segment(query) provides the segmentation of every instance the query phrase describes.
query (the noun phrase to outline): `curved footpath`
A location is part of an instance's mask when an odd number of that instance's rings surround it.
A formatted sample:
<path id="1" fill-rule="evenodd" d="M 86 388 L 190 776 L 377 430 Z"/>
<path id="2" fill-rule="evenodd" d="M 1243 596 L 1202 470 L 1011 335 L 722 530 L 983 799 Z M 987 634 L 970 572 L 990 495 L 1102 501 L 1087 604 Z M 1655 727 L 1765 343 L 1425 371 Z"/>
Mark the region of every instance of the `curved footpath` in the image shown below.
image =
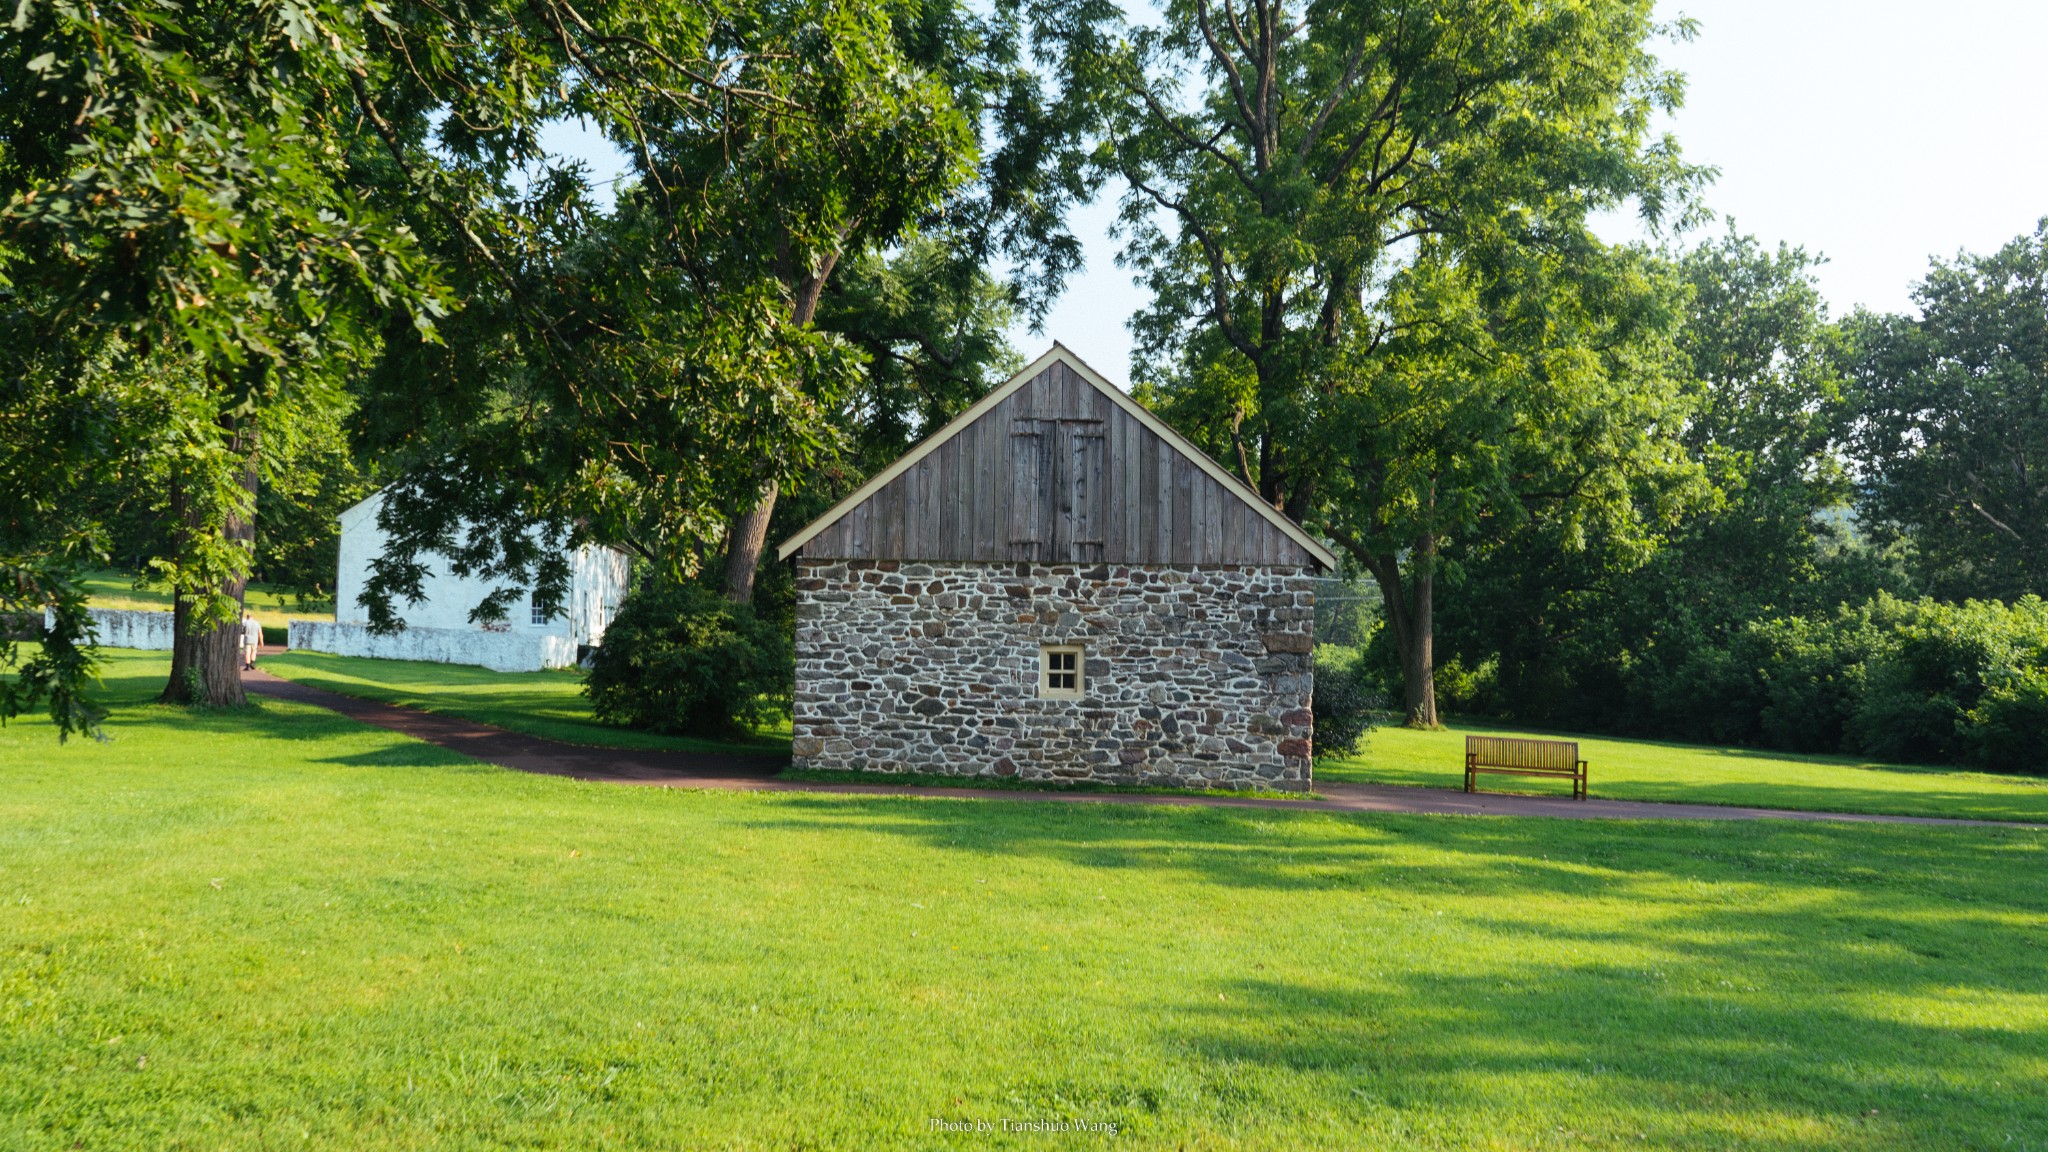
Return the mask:
<path id="1" fill-rule="evenodd" d="M 1674 803 L 1475 794 L 1446 789 L 1318 781 L 1319 801 L 1141 793 L 1040 791 L 787 781 L 776 778 L 787 757 L 600 748 L 569 744 L 492 727 L 464 719 L 368 701 L 293 682 L 257 670 L 243 674 L 245 689 L 258 694 L 313 705 L 480 760 L 520 771 L 591 781 L 680 787 L 1074 803 L 1120 803 L 1352 812 L 1550 817 L 1589 819 L 1768 819 L 2038 828 L 2048 826 L 1997 821 L 1804 811 Z"/>

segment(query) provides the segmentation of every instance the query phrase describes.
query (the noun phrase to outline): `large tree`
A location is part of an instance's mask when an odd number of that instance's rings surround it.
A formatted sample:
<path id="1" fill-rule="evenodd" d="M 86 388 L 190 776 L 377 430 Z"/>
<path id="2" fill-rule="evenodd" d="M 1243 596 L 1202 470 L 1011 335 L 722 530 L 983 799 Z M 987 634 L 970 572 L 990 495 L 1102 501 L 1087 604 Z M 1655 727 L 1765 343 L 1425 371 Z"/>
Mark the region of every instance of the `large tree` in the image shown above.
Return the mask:
<path id="1" fill-rule="evenodd" d="M 1029 268 L 1016 287 L 1040 307 L 1079 258 L 1061 211 L 1078 189 L 1067 121 L 1043 103 L 1038 78 L 1021 58 L 1018 22 L 1005 12 L 984 13 L 954 0 L 893 0 L 887 3 L 821 6 L 795 27 L 786 59 L 770 57 L 748 71 L 755 85 L 773 90 L 807 114 L 793 119 L 784 107 L 735 105 L 718 117 L 670 103 L 625 124 L 647 200 L 676 223 L 676 254 L 722 280 L 762 276 L 777 287 L 792 331 L 814 332 L 820 303 L 842 260 L 870 258 L 921 235 L 937 240 L 914 272 L 929 285 L 948 275 L 957 293 L 998 256 L 1023 258 Z M 757 496 L 732 519 L 726 535 L 723 580 L 730 598 L 748 600 L 784 478 L 773 474 L 777 453 L 766 453 L 752 476 L 727 477 L 737 491 Z M 781 17 L 756 16 L 733 26 L 734 43 L 775 30 Z M 863 351 L 887 354 L 870 338 Z"/>
<path id="2" fill-rule="evenodd" d="M 1138 379 L 1278 509 L 1326 533 L 1381 586 L 1401 659 L 1409 721 L 1434 724 L 1432 625 L 1436 584 L 1447 542 L 1548 501 L 1581 518 L 1627 520 L 1627 470 L 1672 467 L 1668 334 L 1675 296 L 1653 266 L 1591 237 L 1587 216 L 1632 200 L 1653 218 L 1694 179 L 1649 122 L 1677 104 L 1682 84 L 1649 54 L 1651 0 L 1392 0 L 1328 2 L 1173 0 L 1158 26 L 1133 26 L 1103 4 L 1048 2 L 1035 8 L 1045 52 L 1076 103 L 1099 109 L 1098 173 L 1127 184 L 1128 259 L 1150 283 L 1155 303 L 1139 323 Z"/>
<path id="3" fill-rule="evenodd" d="M 1923 587 L 1939 597 L 2008 597 L 2048 593 L 2048 220 L 2034 234 L 2017 238 L 1994 254 L 1937 262 L 1914 294 L 1921 316 L 1856 317 L 1855 402 L 1859 418 L 1852 450 L 1867 483 L 1861 514 L 1881 537 L 1907 539 Z"/>
<path id="4" fill-rule="evenodd" d="M 632 419 L 652 409 L 613 402 L 631 367 L 680 350 L 692 361 L 679 420 L 731 470 L 683 479 L 693 489 L 749 489 L 732 471 L 801 454 L 752 428 L 791 423 L 780 399 L 803 394 L 804 364 L 845 359 L 802 332 L 784 341 L 788 305 L 745 266 L 749 258 L 805 262 L 805 228 L 830 236 L 853 211 L 832 180 L 849 161 L 848 137 L 870 183 L 888 163 L 913 206 L 932 195 L 920 173 L 958 160 L 902 126 L 935 119 L 913 107 L 932 87 L 871 41 L 879 20 L 863 8 L 496 0 L 458 5 L 117 0 L 21 5 L 0 55 L 0 223 L 16 327 L 80 360 L 100 355 L 115 376 L 148 379 L 140 408 L 71 406 L 114 428 L 158 428 L 132 445 L 162 492 L 164 552 L 152 561 L 175 589 L 180 633 L 167 700 L 240 701 L 233 620 L 253 559 L 258 489 L 280 446 L 305 442 L 349 408 L 344 388 L 363 362 L 415 355 L 458 301 L 518 318 L 496 333 L 539 349 L 520 365 Z M 597 117 L 650 155 L 659 135 L 694 117 L 724 126 L 694 138 L 697 182 L 652 189 L 677 211 L 646 211 L 606 240 L 668 240 L 680 229 L 721 230 L 726 242 L 693 249 L 703 260 L 652 288 L 679 306 L 666 317 L 633 301 L 626 310 L 665 338 L 628 355 L 582 323 L 611 317 L 573 292 L 573 277 L 538 279 L 531 250 L 589 260 L 603 249 L 533 211 L 561 181 L 545 174 L 527 191 L 545 123 L 575 113 Z M 811 215 L 774 217 L 784 241 L 763 246 L 747 227 L 762 204 L 797 205 L 816 199 Z M 489 429 L 518 393 L 496 390 L 480 404 L 445 406 L 458 420 Z M 17 389 L 9 401 L 61 404 L 72 386 L 59 363 L 47 387 Z M 602 451 L 586 458 L 585 486 L 610 492 Z M 598 275 L 617 296 L 639 269 L 629 260 Z M 734 371 L 775 385 L 731 399 L 725 387 Z M 720 169 L 737 145 L 775 158 Z M 537 501 L 498 484 L 491 493 L 527 513 Z M 82 441 L 112 451 L 112 434 Z M 565 520 L 564 501 L 541 509 Z"/>
<path id="5" fill-rule="evenodd" d="M 783 494 L 861 447 L 863 419 L 895 411 L 893 350 L 923 335 L 915 376 L 950 391 L 954 379 L 975 379 L 993 351 L 978 329 L 956 348 L 934 315 L 906 328 L 894 302 L 869 293 L 890 278 L 936 307 L 979 322 L 993 254 L 1032 252 L 1031 275 L 998 292 L 1025 309 L 1041 306 L 1077 258 L 1060 209 L 1080 189 L 1064 122 L 1043 106 L 1037 78 L 1019 58 L 1014 22 L 947 2 L 855 5 L 822 1 L 786 6 L 707 8 L 665 50 L 674 60 L 712 60 L 731 97 L 708 102 L 659 84 L 578 105 L 630 157 L 633 179 L 612 214 L 595 210 L 568 171 L 537 185 L 518 214 L 528 226 L 464 281 L 469 309 L 447 325 L 448 348 L 407 349 L 384 364 L 367 410 L 374 444 L 395 454 L 404 471 L 384 508 L 392 543 L 371 582 L 372 618 L 394 622 L 393 601 L 416 593 L 428 552 L 548 601 L 558 581 L 536 539 L 591 539 L 627 547 L 674 580 L 715 571 L 731 599 L 749 600 L 772 518 Z M 858 283 L 834 304 L 831 287 L 850 268 Z"/>
<path id="6" fill-rule="evenodd" d="M 1470 704 L 1516 720 L 1565 727 L 1620 728 L 1738 741 L 1754 735 L 1725 724 L 1752 724 L 1754 718 L 1708 716 L 1687 688 L 1710 655 L 1751 621 L 1824 609 L 1877 590 L 1843 523 L 1851 489 L 1839 446 L 1846 423 L 1840 338 L 1812 275 L 1818 260 L 1798 248 L 1768 249 L 1732 230 L 1675 256 L 1688 298 L 1678 341 L 1687 411 L 1679 438 L 1707 483 L 1691 492 L 1670 493 L 1646 482 L 1635 497 L 1646 505 L 1676 503 L 1683 514 L 1644 549 L 1634 540 L 1592 535 L 1581 548 L 1566 547 L 1564 527 L 1540 514 L 1504 537 L 1472 542 L 1456 556 L 1465 575 L 1463 593 L 1442 621 L 1448 649 L 1464 669 L 1491 667 Z"/>
<path id="7" fill-rule="evenodd" d="M 372 13 L 339 4 L 131 3 L 20 5 L 0 60 L 0 208 L 14 327 L 59 350 L 41 365 L 57 375 L 13 392 L 9 401 L 65 407 L 85 422 L 71 431 L 87 452 L 140 451 L 149 463 L 135 472 L 161 484 L 170 547 L 154 561 L 175 591 L 178 632 L 165 700 L 232 705 L 241 701 L 235 619 L 252 558 L 252 514 L 263 465 L 262 432 L 328 403 L 339 372 L 373 342 L 363 317 L 399 309 L 427 325 L 445 301 L 401 222 L 363 193 L 350 146 L 360 133 L 360 111 L 339 97 L 374 66 L 367 46 Z M 100 390 L 97 408 L 72 402 L 89 378 L 132 380 Z"/>

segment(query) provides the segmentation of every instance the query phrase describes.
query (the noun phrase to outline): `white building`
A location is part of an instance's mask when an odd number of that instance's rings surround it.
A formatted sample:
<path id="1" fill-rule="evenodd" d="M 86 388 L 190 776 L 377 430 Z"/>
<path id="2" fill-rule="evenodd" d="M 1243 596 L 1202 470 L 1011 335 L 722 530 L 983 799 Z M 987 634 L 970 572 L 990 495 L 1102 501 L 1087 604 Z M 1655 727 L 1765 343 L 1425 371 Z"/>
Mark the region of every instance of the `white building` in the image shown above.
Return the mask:
<path id="1" fill-rule="evenodd" d="M 501 583 L 453 574 L 446 559 L 431 555 L 422 558 L 430 574 L 422 582 L 423 599 L 414 604 L 399 598 L 392 607 L 408 626 L 399 633 L 379 637 L 368 632 L 368 611 L 358 602 L 387 538 L 376 521 L 384 498 L 381 491 L 341 513 L 335 623 L 293 621 L 290 627 L 290 648 L 356 656 L 479 665 L 503 672 L 574 666 L 583 648 L 599 644 L 628 589 L 630 566 L 627 554 L 611 548 L 585 544 L 570 556 L 571 581 L 560 611 L 548 615 L 528 598 L 510 609 L 505 620 L 478 625 L 469 621 L 470 612 Z"/>

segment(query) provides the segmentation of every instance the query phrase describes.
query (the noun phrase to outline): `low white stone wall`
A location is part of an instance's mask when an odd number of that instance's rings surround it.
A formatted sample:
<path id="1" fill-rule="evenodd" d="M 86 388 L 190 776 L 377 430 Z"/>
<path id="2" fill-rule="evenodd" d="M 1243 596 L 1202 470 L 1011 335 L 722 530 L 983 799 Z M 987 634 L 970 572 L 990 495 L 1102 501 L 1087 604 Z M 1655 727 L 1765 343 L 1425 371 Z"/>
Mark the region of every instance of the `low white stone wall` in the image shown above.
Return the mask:
<path id="1" fill-rule="evenodd" d="M 104 647 L 145 650 L 167 651 L 172 649 L 175 635 L 175 616 L 171 611 L 127 610 L 89 608 L 88 613 L 97 629 L 97 643 Z M 44 615 L 44 626 L 47 630 L 55 625 L 54 612 L 46 608 Z"/>
<path id="2" fill-rule="evenodd" d="M 315 651 L 348 656 L 481 666 L 496 671 L 515 672 L 574 666 L 577 654 L 575 642 L 564 636 L 515 632 L 490 632 L 474 629 L 411 627 L 392 635 L 373 635 L 365 625 L 293 620 L 289 626 L 289 648 L 294 651 Z"/>

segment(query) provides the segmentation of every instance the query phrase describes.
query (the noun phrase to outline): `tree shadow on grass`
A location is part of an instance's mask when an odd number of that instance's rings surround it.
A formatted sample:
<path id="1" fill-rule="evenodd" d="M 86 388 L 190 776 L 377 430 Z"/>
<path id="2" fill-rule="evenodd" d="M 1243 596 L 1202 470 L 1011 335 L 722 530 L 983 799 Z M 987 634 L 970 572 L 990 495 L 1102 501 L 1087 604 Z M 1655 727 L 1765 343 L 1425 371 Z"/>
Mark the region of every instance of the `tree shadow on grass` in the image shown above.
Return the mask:
<path id="1" fill-rule="evenodd" d="M 251 695 L 245 707 L 203 708 L 156 704 L 167 674 L 167 657 L 161 662 L 136 653 L 108 662 L 100 685 L 113 710 L 107 730 L 111 740 L 170 737 L 185 745 L 198 741 L 222 741 L 244 752 L 275 744 L 281 753 L 300 758 L 309 746 L 323 745 L 340 738 L 360 745 L 365 739 L 378 741 L 376 747 L 343 755 L 320 757 L 309 762 L 362 767 L 471 768 L 500 771 L 456 753 L 380 730 L 318 707 Z"/>
<path id="2" fill-rule="evenodd" d="M 2048 1041 L 2041 1029 L 1928 1023 L 1888 1016 L 1869 1007 L 1874 993 L 1938 1000 L 1934 992 L 1896 970 L 1837 970 L 1838 990 L 1779 991 L 1758 985 L 1754 960 L 1709 952 L 1681 961 L 1666 957 L 1655 970 L 1481 957 L 1322 983 L 1245 978 L 1217 981 L 1168 1013 L 1162 1039 L 1196 1054 L 1210 1077 L 1244 1079 L 1246 1070 L 1331 1081 L 1324 1094 L 1353 1103 L 1359 1128 L 1387 1127 L 1398 1119 L 1435 1117 L 1452 1127 L 1450 1143 L 1536 1142 L 1569 1125 L 1596 1144 L 1640 1134 L 1662 1147 L 1819 1148 L 2037 1147 L 2048 1126 L 2048 1100 L 2037 1075 Z"/>
<path id="3" fill-rule="evenodd" d="M 1981 770 L 1946 765 L 1882 762 L 1848 754 L 1804 752 L 1701 743 L 1624 735 L 1571 732 L 1461 718 L 1444 727 L 1454 735 L 1466 732 L 1508 735 L 1525 735 L 1545 739 L 1575 741 L 1584 746 L 1635 746 L 1709 757 L 1795 763 L 1866 770 L 1906 775 L 1942 775 Z M 2048 778 L 2014 773 L 2015 780 L 2038 780 L 2048 786 Z"/>
<path id="4" fill-rule="evenodd" d="M 505 770 L 436 747 L 409 740 L 398 740 L 387 746 L 352 754 L 322 757 L 311 762 L 348 767 L 383 768 L 414 768 L 444 771 L 452 769 L 472 771 L 482 774 L 495 774 Z"/>
<path id="5" fill-rule="evenodd" d="M 1993 778 L 1998 791 L 1935 787 L 1944 776 L 1954 779 L 1959 770 L 1895 769 L 1922 782 L 1909 791 L 1764 780 L 1710 782 L 1694 777 L 1659 780 L 1636 777 L 1617 783 L 1604 783 L 1597 764 L 1589 775 L 1592 798 L 1770 808 L 1798 811 L 1861 813 L 2048 823 L 2048 780 L 2019 776 Z M 1398 767 L 1318 768 L 1318 777 L 1326 781 L 1462 789 L 1462 768 L 1445 767 L 1441 771 Z M 1528 778 L 1506 777 L 1489 780 L 1483 787 L 1489 793 L 1566 797 L 1571 786 Z"/>
<path id="6" fill-rule="evenodd" d="M 1617 896 L 1716 866 L 1737 878 L 1887 886 L 1967 885 L 1973 898 L 1999 902 L 2017 893 L 2009 880 L 2048 864 L 2048 833 L 2027 829 L 1850 825 L 1781 821 L 1616 821 L 1333 814 L 1288 810 L 1073 803 L 1028 804 L 792 794 L 776 797 L 776 814 L 749 822 L 764 827 L 848 827 L 920 841 L 929 847 L 1004 857 L 1039 857 L 1086 868 L 1170 873 L 1230 887 L 1293 889 L 1327 887 L 1424 892 Z M 1427 868 L 1409 860 L 1419 848 L 1445 854 Z M 2048 890 L 2035 903 L 2048 905 Z"/>
<path id="7" fill-rule="evenodd" d="M 1719 785 L 1676 781 L 1669 783 L 1630 781 L 1621 795 L 1602 797 L 1596 787 L 1594 797 L 1744 807 L 1763 807 L 1797 811 L 1862 813 L 2048 823 L 2048 785 L 2039 789 L 2038 795 L 1956 790 L 1922 787 L 1910 793 L 1773 782 L 1733 782 Z M 1566 796 L 1569 789 L 1550 791 L 1517 783 L 1512 791 L 1530 794 Z M 1461 778 L 1447 778 L 1446 788 L 1461 786 Z"/>
<path id="8" fill-rule="evenodd" d="M 1765 807 L 1800 811 L 1865 813 L 2048 823 L 2048 785 L 2041 788 L 2037 795 L 1922 788 L 1909 793 L 1776 783 L 1674 784 L 1630 783 L 1627 799 L 1749 807 Z"/>
<path id="9" fill-rule="evenodd" d="M 1275 927 L 1245 922 L 1244 901 L 1220 905 L 1213 928 L 1233 923 L 1246 942 L 1184 983 L 1165 983 L 1147 1014 L 1170 1049 L 1190 1052 L 1209 1092 L 1282 1093 L 1300 1077 L 1328 1079 L 1305 1093 L 1356 1109 L 1355 1129 L 1384 1141 L 1434 1122 L 1450 1144 L 1548 1144 L 1558 1128 L 1679 1147 L 2037 1147 L 2048 1126 L 2048 936 L 2048 834 L 2002 829 L 1337 816 L 1249 811 L 776 799 L 783 814 L 753 824 L 906 838 L 977 875 L 1020 870 L 1048 890 L 1130 889 L 1174 910 L 1145 929 L 1164 932 L 1171 917 L 1203 914 L 1205 887 L 1256 890 Z M 1350 932 L 1318 935 L 1305 924 L 1349 924 Z M 1323 955 L 1302 956 L 1305 940 L 1322 940 Z"/>
<path id="10" fill-rule="evenodd" d="M 470 666 L 295 653 L 266 660 L 267 669 L 283 678 L 317 689 L 396 706 L 462 717 L 501 728 L 582 746 L 661 751 L 728 753 L 746 755 L 787 753 L 787 726 L 732 738 L 669 735 L 611 725 L 596 721 L 581 690 L 581 673 L 565 669 L 507 674 Z"/>
<path id="11" fill-rule="evenodd" d="M 1619 749 L 1644 748 L 1706 758 L 1796 764 L 1849 769 L 1912 777 L 1934 777 L 1964 775 L 1981 775 L 2022 784 L 2033 783 L 2048 788 L 2048 775 L 1994 771 L 1984 768 L 1950 764 L 1913 764 L 1879 761 L 1851 754 L 1806 752 L 1616 735 L 1561 732 L 1512 726 L 1493 726 L 1477 722 L 1461 721 L 1447 729 L 1457 735 L 1469 730 L 1481 733 L 1524 734 L 1540 738 L 1575 741 L 1594 754 L 1610 756 Z"/>
<path id="12" fill-rule="evenodd" d="M 117 706 L 131 706 L 153 702 L 162 692 L 168 681 L 168 660 L 167 655 L 162 668 L 151 668 L 148 662 L 137 660 L 109 661 L 100 670 L 100 689 L 105 700 Z"/>

